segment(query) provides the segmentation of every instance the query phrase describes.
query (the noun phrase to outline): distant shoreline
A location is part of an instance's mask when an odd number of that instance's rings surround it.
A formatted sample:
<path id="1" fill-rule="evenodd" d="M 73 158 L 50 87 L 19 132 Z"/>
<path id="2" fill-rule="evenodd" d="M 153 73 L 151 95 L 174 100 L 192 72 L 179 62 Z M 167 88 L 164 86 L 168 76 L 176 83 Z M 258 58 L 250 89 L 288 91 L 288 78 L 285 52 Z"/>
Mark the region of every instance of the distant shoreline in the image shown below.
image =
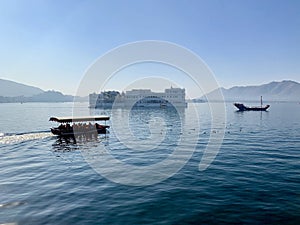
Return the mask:
<path id="1" fill-rule="evenodd" d="M 213 103 L 232 103 L 236 102 L 253 103 L 260 103 L 259 101 L 255 100 L 228 100 L 222 101 L 216 100 L 213 100 L 209 101 L 209 102 Z M 266 100 L 263 102 L 274 103 L 300 103 L 300 101 L 292 100 Z M 208 102 L 208 101 L 196 102 L 190 101 L 187 102 L 190 103 L 197 103 L 201 104 L 204 103 L 208 103 Z"/>
<path id="2" fill-rule="evenodd" d="M 88 103 L 88 101 L 86 100 L 84 101 L 28 101 L 24 102 L 26 101 L 22 102 L 18 101 L 0 102 L 0 104 L 5 104 L 14 103 L 19 104 L 34 103 L 68 103 L 77 102 L 84 103 Z"/>
<path id="3" fill-rule="evenodd" d="M 188 105 L 189 104 L 194 103 L 198 104 L 213 103 L 232 103 L 236 102 L 249 103 L 256 103 L 258 104 L 260 102 L 253 100 L 229 100 L 221 101 L 215 100 L 209 101 L 195 102 L 191 100 L 187 100 Z M 15 101 L 17 102 L 0 102 L 0 104 L 17 104 L 36 103 L 71 103 L 75 102 L 84 103 L 90 103 L 87 101 L 33 101 L 21 102 Z M 300 104 L 300 101 L 292 100 L 272 100 L 268 101 L 264 101 L 264 102 L 273 103 L 295 103 Z"/>

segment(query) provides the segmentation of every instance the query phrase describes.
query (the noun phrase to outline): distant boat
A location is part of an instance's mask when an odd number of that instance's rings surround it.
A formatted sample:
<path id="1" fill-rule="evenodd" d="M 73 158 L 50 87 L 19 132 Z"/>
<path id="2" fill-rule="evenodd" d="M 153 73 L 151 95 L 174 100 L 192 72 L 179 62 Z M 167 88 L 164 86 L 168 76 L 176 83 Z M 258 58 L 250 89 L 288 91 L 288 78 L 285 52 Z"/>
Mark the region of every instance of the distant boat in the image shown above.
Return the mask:
<path id="1" fill-rule="evenodd" d="M 263 106 L 262 97 L 261 95 L 261 105 L 259 106 L 254 106 L 250 107 L 243 105 L 245 104 L 239 103 L 234 103 L 234 107 L 235 105 L 239 110 L 240 111 L 266 111 L 270 106 L 271 105 L 267 105 Z"/>

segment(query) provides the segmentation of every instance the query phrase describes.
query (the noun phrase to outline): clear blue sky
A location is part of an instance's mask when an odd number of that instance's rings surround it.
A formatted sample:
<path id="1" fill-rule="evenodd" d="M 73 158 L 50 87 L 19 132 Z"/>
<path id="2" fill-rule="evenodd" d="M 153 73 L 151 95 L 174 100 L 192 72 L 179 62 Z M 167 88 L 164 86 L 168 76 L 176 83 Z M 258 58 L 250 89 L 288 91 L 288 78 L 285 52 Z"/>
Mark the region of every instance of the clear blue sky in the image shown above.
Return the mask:
<path id="1" fill-rule="evenodd" d="M 0 77 L 36 86 L 46 90 L 55 89 L 68 94 L 74 94 L 85 71 L 94 60 L 109 50 L 127 42 L 146 40 L 161 40 L 173 42 L 188 48 L 200 56 L 208 65 L 214 73 L 221 86 L 228 87 L 235 85 L 260 84 L 275 80 L 290 79 L 300 81 L 300 1 L 254 0 L 221 0 L 195 1 L 189 0 L 181 1 L 175 0 L 129 1 L 98 1 L 18 0 L 1 0 L 0 5 Z"/>

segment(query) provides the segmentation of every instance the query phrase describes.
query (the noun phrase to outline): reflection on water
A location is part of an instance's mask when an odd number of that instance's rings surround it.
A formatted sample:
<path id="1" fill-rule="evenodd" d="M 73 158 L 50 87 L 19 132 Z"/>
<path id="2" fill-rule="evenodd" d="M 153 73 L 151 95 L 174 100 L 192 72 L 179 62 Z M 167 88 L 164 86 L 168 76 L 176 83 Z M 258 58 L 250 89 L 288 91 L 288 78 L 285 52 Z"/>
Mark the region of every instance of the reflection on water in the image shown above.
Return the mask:
<path id="1" fill-rule="evenodd" d="M 52 147 L 53 152 L 68 152 L 78 150 L 78 145 L 77 147 L 75 139 L 71 138 L 65 138 L 57 137 L 55 141 L 52 145 L 53 149 Z"/>
<path id="2" fill-rule="evenodd" d="M 107 135 L 100 135 L 96 138 L 90 139 L 80 138 L 80 139 L 61 137 L 55 137 L 55 140 L 52 145 L 52 149 L 51 152 L 55 158 L 59 159 L 59 161 L 66 163 L 71 167 L 76 167 L 76 164 L 81 164 L 84 160 L 82 157 L 82 153 L 87 154 L 91 154 L 91 152 L 95 152 L 99 153 L 98 149 L 100 144 L 104 145 L 108 145 L 109 139 Z"/>
<path id="3" fill-rule="evenodd" d="M 119 109 L 110 111 L 111 123 L 110 144 L 104 148 L 101 145 L 99 149 L 92 151 L 88 151 L 89 154 L 84 154 L 85 159 L 93 168 L 93 169 L 106 178 L 115 182 L 133 186 L 144 185 L 151 185 L 171 177 L 185 165 L 192 155 L 195 150 L 199 133 L 199 123 L 196 111 L 191 108 L 188 115 L 195 120 L 191 123 L 185 120 L 185 109 L 167 108 L 135 108 L 131 109 Z"/>
<path id="4" fill-rule="evenodd" d="M 105 148 L 115 158 L 126 163 L 137 165 L 147 165 L 159 162 L 163 160 L 171 154 L 175 149 L 183 131 L 182 131 L 184 120 L 184 109 L 178 111 L 174 108 L 155 108 L 151 109 L 139 108 L 134 108 L 131 110 L 124 109 L 120 110 L 115 110 L 111 112 L 111 125 L 110 134 L 111 144 Z"/>
<path id="5" fill-rule="evenodd" d="M 61 153 L 65 152 L 69 152 L 79 150 L 88 150 L 88 149 L 97 147 L 100 143 L 107 145 L 109 139 L 108 135 L 90 136 L 85 137 L 82 135 L 75 137 L 55 137 L 56 139 L 54 143 L 52 145 L 52 151 Z"/>

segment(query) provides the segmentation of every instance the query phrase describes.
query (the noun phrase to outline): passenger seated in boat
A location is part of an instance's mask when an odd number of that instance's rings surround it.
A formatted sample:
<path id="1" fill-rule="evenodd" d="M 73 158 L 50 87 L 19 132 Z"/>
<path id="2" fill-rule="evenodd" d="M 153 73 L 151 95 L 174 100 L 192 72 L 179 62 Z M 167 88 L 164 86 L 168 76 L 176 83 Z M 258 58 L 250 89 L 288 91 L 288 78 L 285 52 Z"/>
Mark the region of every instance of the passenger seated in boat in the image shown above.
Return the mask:
<path id="1" fill-rule="evenodd" d="M 82 124 L 80 123 L 79 122 L 77 129 L 78 127 L 78 131 L 81 132 L 82 128 Z"/>
<path id="2" fill-rule="evenodd" d="M 65 129 L 65 125 L 63 124 L 62 124 L 58 127 L 60 130 L 64 130 Z"/>
<path id="3" fill-rule="evenodd" d="M 91 123 L 90 121 L 88 125 L 89 128 L 87 129 L 92 130 L 94 129 L 94 127 Z"/>
<path id="4" fill-rule="evenodd" d="M 79 132 L 80 131 L 80 127 L 79 124 L 74 123 L 73 125 L 73 129 L 75 132 Z"/>
<path id="5" fill-rule="evenodd" d="M 69 123 L 67 123 L 66 126 L 66 131 L 71 132 L 71 127 Z"/>

